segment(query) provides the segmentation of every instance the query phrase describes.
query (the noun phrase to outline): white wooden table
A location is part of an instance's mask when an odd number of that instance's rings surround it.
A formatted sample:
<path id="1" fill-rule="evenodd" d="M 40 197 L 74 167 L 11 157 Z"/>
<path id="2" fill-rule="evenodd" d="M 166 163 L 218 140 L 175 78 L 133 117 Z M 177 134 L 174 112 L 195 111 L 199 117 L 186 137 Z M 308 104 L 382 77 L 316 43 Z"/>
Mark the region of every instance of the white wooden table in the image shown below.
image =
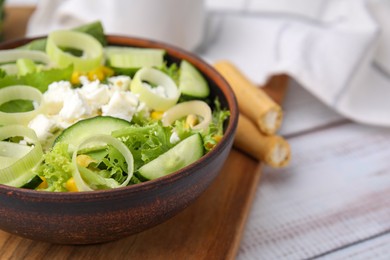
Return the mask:
<path id="1" fill-rule="evenodd" d="M 284 106 L 285 112 L 284 123 L 280 133 L 287 137 L 292 147 L 292 160 L 290 166 L 282 170 L 265 167 L 263 179 L 259 186 L 237 258 L 244 259 L 390 259 L 390 129 L 359 125 L 341 117 L 323 105 L 295 82 L 291 81 Z M 248 8 L 254 8 L 265 1 L 256 0 L 206 0 L 207 4 L 215 18 L 221 20 L 232 14 L 244 15 Z M 257 68 L 248 64 L 239 64 L 243 70 L 253 73 Z M 9 4 L 24 4 L 21 0 L 8 0 Z M 252 19 L 256 20 L 256 15 L 251 14 Z M 37 1 L 29 0 L 30 4 Z"/>
<path id="2" fill-rule="evenodd" d="M 286 118 L 282 131 L 288 139 L 292 147 L 293 154 L 290 166 L 282 170 L 265 168 L 263 180 L 260 184 L 239 252 L 238 259 L 311 259 L 315 258 L 332 259 L 390 259 L 390 130 L 360 125 L 337 116 L 294 82 L 289 87 L 285 104 Z"/>

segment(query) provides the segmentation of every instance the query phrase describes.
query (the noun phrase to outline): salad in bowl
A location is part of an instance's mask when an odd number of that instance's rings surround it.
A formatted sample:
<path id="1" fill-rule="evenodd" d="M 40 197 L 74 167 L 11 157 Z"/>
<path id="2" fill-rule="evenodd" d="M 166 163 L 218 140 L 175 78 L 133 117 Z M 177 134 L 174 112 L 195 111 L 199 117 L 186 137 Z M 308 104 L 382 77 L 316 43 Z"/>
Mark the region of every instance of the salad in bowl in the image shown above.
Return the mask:
<path id="1" fill-rule="evenodd" d="M 207 63 L 193 54 L 164 43 L 140 38 L 116 35 L 105 35 L 101 23 L 94 23 L 68 31 L 58 31 L 39 38 L 26 38 L 0 44 L 0 229 L 26 238 L 60 244 L 93 244 L 111 241 L 146 230 L 169 219 L 193 203 L 212 183 L 218 175 L 231 150 L 238 121 L 238 106 L 232 89 L 219 73 Z"/>
<path id="2" fill-rule="evenodd" d="M 198 69 L 185 59 L 175 60 L 166 57 L 166 49 L 108 45 L 100 23 L 95 23 L 72 30 L 54 31 L 46 37 L 34 40 L 17 48 L 0 50 L 0 184 L 15 187 L 42 191 L 67 192 L 105 190 L 133 185 L 166 176 L 191 164 L 212 150 L 222 139 L 230 111 L 222 106 L 218 96 L 210 94 L 209 83 Z"/>

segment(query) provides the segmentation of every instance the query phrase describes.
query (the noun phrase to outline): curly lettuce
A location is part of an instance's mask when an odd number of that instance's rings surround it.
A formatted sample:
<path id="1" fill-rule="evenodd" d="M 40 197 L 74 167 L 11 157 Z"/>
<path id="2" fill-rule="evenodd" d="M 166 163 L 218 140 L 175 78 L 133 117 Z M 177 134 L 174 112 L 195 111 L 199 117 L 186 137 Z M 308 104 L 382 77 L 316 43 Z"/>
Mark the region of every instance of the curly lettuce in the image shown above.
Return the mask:
<path id="1" fill-rule="evenodd" d="M 204 147 L 207 152 L 213 149 L 215 146 L 221 139 L 224 133 L 224 125 L 225 121 L 229 118 L 230 114 L 228 110 L 222 108 L 220 101 L 216 98 L 214 101 L 214 106 L 212 114 L 212 120 L 210 124 L 206 130 L 200 131 L 203 141 Z M 200 130 L 195 130 L 188 127 L 184 120 L 177 120 L 174 125 L 175 131 L 181 140 L 182 140 L 199 131 Z"/>

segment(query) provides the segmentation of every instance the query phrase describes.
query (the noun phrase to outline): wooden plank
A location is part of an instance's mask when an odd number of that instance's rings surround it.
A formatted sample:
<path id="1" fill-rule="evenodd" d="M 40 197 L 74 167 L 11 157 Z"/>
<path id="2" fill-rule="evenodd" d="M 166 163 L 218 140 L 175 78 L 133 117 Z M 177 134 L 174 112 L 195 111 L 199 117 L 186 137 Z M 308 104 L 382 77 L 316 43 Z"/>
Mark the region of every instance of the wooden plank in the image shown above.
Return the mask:
<path id="1" fill-rule="evenodd" d="M 324 259 L 341 260 L 349 259 L 360 260 L 372 259 L 381 260 L 388 260 L 390 255 L 390 229 L 389 232 L 385 234 L 374 237 L 370 239 L 359 242 L 346 247 L 341 250 L 336 250 L 327 254 L 321 258 Z"/>
<path id="2" fill-rule="evenodd" d="M 387 129 L 370 127 L 351 123 L 348 123 L 330 128 L 325 128 L 289 139 L 293 152 L 292 161 L 288 168 L 276 171 L 265 167 L 262 183 L 257 193 L 238 255 L 239 259 L 251 259 L 255 257 L 262 259 L 306 259 L 347 247 L 365 239 L 369 239 L 390 230 L 390 133 Z"/>

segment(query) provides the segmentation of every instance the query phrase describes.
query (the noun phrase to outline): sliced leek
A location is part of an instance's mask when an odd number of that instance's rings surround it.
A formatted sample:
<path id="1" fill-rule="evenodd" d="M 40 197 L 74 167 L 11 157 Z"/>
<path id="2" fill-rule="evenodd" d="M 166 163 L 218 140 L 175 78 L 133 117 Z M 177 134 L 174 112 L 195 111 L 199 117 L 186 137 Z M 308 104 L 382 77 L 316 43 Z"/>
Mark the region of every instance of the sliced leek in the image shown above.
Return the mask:
<path id="1" fill-rule="evenodd" d="M 143 68 L 138 70 L 131 82 L 131 91 L 139 95 L 139 99 L 152 109 L 159 111 L 165 111 L 176 104 L 180 96 L 180 92 L 174 81 L 168 75 L 164 73 L 159 70 L 151 68 Z M 164 89 L 164 94 L 158 93 L 152 89 L 155 89 L 148 83 L 150 83 Z"/>
<path id="2" fill-rule="evenodd" d="M 0 166 L 4 168 L 9 166 L 15 162 L 21 157 L 22 157 L 28 153 L 32 148 L 31 146 L 15 143 L 3 141 L 0 141 Z"/>
<path id="3" fill-rule="evenodd" d="M 82 141 L 77 148 L 73 153 L 72 158 L 72 162 L 74 166 L 75 170 L 73 175 L 78 191 L 91 191 L 95 189 L 87 183 L 87 180 L 95 179 L 93 180 L 100 183 L 104 182 L 105 186 L 112 188 L 123 187 L 127 185 L 133 175 L 134 167 L 134 161 L 133 156 L 129 149 L 121 142 L 117 139 L 109 135 L 95 135 L 87 138 Z M 79 167 L 77 163 L 77 159 L 78 151 L 84 147 L 88 147 L 92 144 L 101 146 L 102 143 L 113 146 L 116 149 L 122 154 L 127 164 L 127 176 L 124 182 L 120 184 L 115 182 L 111 179 L 106 179 L 102 177 L 96 173 L 87 169 Z M 84 174 L 85 176 L 81 176 Z M 92 175 L 95 174 L 95 176 Z"/>
<path id="4" fill-rule="evenodd" d="M 4 140 L 12 137 L 19 136 L 23 137 L 33 144 L 32 146 L 28 146 L 17 144 L 4 144 L 7 142 L 0 142 L 0 155 L 2 161 L 7 161 L 6 165 L 0 164 L 0 184 L 4 184 L 9 186 L 20 187 L 30 180 L 35 174 L 32 170 L 41 160 L 43 155 L 42 147 L 41 146 L 34 131 L 24 126 L 18 125 L 10 125 L 6 126 L 0 127 L 0 140 Z"/>
<path id="5" fill-rule="evenodd" d="M 47 40 L 46 51 L 51 60 L 52 60 L 60 67 L 66 67 L 73 64 L 76 71 L 80 71 L 85 72 L 90 71 L 98 67 L 102 64 L 103 56 L 103 48 L 99 41 L 98 41 L 93 37 L 87 34 L 79 32 L 73 31 L 61 31 L 56 31 L 49 34 Z M 73 55 L 61 49 L 62 48 L 68 48 L 80 50 L 83 52 L 83 55 L 79 57 Z"/>
<path id="6" fill-rule="evenodd" d="M 17 67 L 16 63 L 8 63 L 10 64 L 5 64 L 0 66 L 1 69 L 5 71 L 7 75 L 14 75 L 18 74 L 18 65 Z"/>
<path id="7" fill-rule="evenodd" d="M 11 49 L 13 50 L 0 50 L 0 60 L 1 68 L 8 74 L 13 75 L 18 74 L 22 75 L 26 74 L 26 71 L 20 71 L 20 65 L 17 65 L 18 61 L 23 60 L 27 60 L 31 63 L 36 64 L 40 64 L 45 67 L 49 67 L 52 65 L 49 57 L 46 53 L 41 51 L 31 50 Z"/>
<path id="8" fill-rule="evenodd" d="M 27 74 L 35 72 L 37 69 L 36 65 L 33 60 L 24 58 L 23 58 L 16 60 L 16 64 L 18 69 L 18 75 L 22 76 Z"/>
<path id="9" fill-rule="evenodd" d="M 40 51 L 30 50 L 13 49 L 11 50 L 1 50 L 0 53 L 0 63 L 14 63 L 19 59 L 29 59 L 37 63 L 42 63 L 48 65 L 52 64 L 51 63 L 49 56 L 44 52 Z"/>
<path id="10" fill-rule="evenodd" d="M 197 100 L 192 100 L 194 101 L 189 101 L 178 104 L 168 110 L 163 114 L 162 121 L 164 126 L 170 125 L 175 121 L 189 115 L 193 114 L 201 117 L 201 122 L 192 127 L 192 129 L 199 130 L 206 129 L 209 125 L 212 119 L 212 113 L 211 109 L 208 104 L 203 101 Z"/>
<path id="11" fill-rule="evenodd" d="M 0 105 L 1 105 L 10 101 L 17 100 L 30 100 L 36 103 L 36 107 L 34 110 L 26 112 L 21 112 L 9 113 L 0 111 L 0 125 L 18 124 L 27 125 L 30 120 L 34 117 L 41 111 L 42 107 L 42 99 L 43 101 L 42 93 L 37 89 L 33 87 L 21 85 L 14 85 L 16 86 L 11 86 L 0 89 Z"/>

